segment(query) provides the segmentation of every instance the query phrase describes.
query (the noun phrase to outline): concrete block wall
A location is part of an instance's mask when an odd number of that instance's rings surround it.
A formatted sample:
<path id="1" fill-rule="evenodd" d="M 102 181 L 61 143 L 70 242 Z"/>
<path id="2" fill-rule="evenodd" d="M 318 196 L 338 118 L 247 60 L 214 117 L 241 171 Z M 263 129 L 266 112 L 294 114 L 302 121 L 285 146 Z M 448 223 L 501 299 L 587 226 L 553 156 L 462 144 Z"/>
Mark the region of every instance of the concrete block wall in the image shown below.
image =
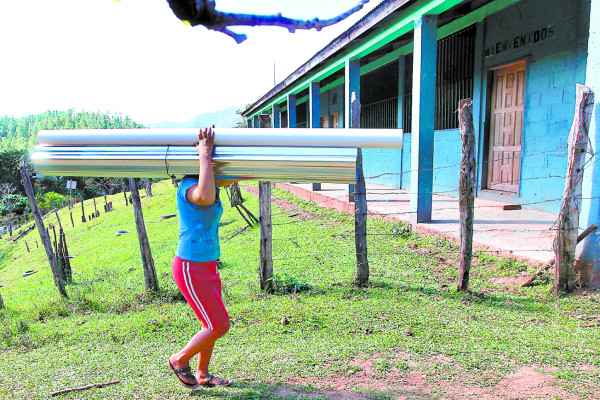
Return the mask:
<path id="1" fill-rule="evenodd" d="M 403 135 L 403 150 L 369 149 L 363 150 L 365 177 L 367 181 L 406 190 L 410 190 L 410 178 L 411 162 L 410 158 L 411 146 L 411 133 Z M 458 196 L 460 165 L 462 150 L 462 143 L 459 130 L 445 130 L 443 131 L 435 131 L 434 143 L 434 179 L 433 188 L 434 192 L 450 196 Z M 381 174 L 386 174 L 378 177 L 372 178 Z"/>
<path id="2" fill-rule="evenodd" d="M 491 71 L 496 67 L 523 60 L 527 63 L 523 128 L 520 191 L 518 202 L 525 203 L 527 207 L 557 213 L 560 207 L 563 192 L 567 162 L 566 144 L 574 112 L 576 83 L 585 81 L 588 15 L 586 11 L 589 0 L 527 0 L 515 4 L 485 19 L 484 48 L 484 71 Z M 514 39 L 523 35 L 530 43 L 515 48 Z M 490 73 L 483 79 L 492 79 Z M 487 168 L 487 164 L 482 164 L 482 168 Z"/>
<path id="3" fill-rule="evenodd" d="M 403 153 L 401 149 L 363 149 L 363 169 L 366 182 L 380 184 L 396 188 L 400 188 L 401 180 L 402 157 Z"/>
<path id="4" fill-rule="evenodd" d="M 438 193 L 449 196 L 458 196 L 459 179 L 460 171 L 460 164 L 462 156 L 462 141 L 460 135 L 460 130 L 453 130 L 435 131 L 434 136 L 434 176 L 433 189 L 434 193 Z"/>
<path id="5" fill-rule="evenodd" d="M 401 188 L 405 190 L 410 190 L 410 181 L 411 159 L 411 148 L 412 134 L 408 133 L 403 135 L 403 139 L 402 170 L 402 175 Z"/>
<path id="6" fill-rule="evenodd" d="M 586 84 L 595 92 L 595 104 L 591 120 L 589 132 L 592 148 L 595 153 L 600 152 L 600 109 L 598 105 L 600 101 L 600 2 L 594 0 L 591 5 L 589 30 Z M 600 167 L 600 162 L 596 162 L 587 166 L 585 170 L 582 191 L 582 211 L 579 226 L 584 229 L 592 224 L 600 225 Z M 579 259 L 576 265 L 576 272 L 581 272 L 582 280 L 598 287 L 600 286 L 600 232 L 597 231 L 586 238 L 578 248 L 580 250 Z"/>

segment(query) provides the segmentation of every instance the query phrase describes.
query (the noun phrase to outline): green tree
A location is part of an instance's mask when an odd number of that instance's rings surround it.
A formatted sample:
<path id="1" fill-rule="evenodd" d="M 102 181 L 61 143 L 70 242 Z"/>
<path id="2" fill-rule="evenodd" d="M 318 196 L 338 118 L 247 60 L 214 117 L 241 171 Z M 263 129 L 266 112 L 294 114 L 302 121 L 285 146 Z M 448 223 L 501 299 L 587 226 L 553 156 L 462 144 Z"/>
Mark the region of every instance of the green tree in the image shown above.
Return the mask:
<path id="1" fill-rule="evenodd" d="M 0 184 L 7 183 L 15 185 L 21 194 L 25 194 L 20 182 L 20 176 L 18 166 L 19 159 L 23 156 L 28 160 L 27 155 L 37 143 L 37 135 L 40 130 L 47 129 L 94 129 L 143 128 L 143 125 L 136 123 L 128 117 L 117 114 L 88 112 L 84 111 L 66 110 L 68 111 L 47 111 L 41 114 L 17 118 L 0 116 Z M 36 188 L 44 193 L 48 192 L 65 193 L 66 177 L 44 177 L 37 182 Z M 85 198 L 98 194 L 93 188 L 86 189 L 83 178 L 67 178 L 77 181 L 77 186 Z M 28 161 L 27 168 L 29 172 L 34 172 L 32 165 Z"/>
<path id="2" fill-rule="evenodd" d="M 21 184 L 21 181 L 19 169 L 19 159 L 24 156 L 27 161 L 27 151 L 24 149 L 7 149 L 3 150 L 0 150 L 0 184 L 12 184 L 20 194 L 25 195 L 25 192 Z M 29 172 L 32 170 L 32 165 L 28 162 L 26 162 L 26 166 Z"/>
<path id="3" fill-rule="evenodd" d="M 67 201 L 66 197 L 58 193 L 54 192 L 48 192 L 43 196 L 43 200 L 38 204 L 41 209 L 48 211 L 50 211 L 56 208 L 61 208 Z"/>

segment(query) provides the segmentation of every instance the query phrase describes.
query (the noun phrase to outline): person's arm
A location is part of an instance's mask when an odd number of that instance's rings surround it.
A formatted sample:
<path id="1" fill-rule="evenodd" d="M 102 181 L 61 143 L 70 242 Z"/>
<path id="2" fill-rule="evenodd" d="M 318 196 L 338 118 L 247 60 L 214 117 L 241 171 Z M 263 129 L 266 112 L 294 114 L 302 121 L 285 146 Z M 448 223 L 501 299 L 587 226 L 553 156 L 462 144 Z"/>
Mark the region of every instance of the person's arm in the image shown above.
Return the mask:
<path id="1" fill-rule="evenodd" d="M 187 190 L 186 197 L 191 203 L 202 206 L 210 205 L 215 202 L 216 192 L 215 181 L 211 159 L 214 143 L 214 134 L 211 127 L 199 131 L 199 141 L 196 147 L 199 157 L 199 173 L 198 184 L 192 186 Z"/>

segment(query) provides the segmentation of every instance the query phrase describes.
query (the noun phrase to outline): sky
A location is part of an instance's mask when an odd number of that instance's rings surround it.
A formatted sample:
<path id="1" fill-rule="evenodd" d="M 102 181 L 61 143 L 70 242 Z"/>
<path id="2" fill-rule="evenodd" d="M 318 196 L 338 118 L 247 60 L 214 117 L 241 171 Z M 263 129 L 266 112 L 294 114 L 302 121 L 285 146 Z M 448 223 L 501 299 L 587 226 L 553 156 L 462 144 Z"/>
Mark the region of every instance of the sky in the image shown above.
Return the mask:
<path id="1" fill-rule="evenodd" d="M 362 10 L 340 23 L 317 32 L 313 30 L 290 33 L 285 28 L 269 27 L 231 27 L 234 31 L 248 34 L 248 39 L 240 45 L 224 34 L 201 27 L 189 27 L 175 17 L 165 0 L 1 0 L 0 9 L 0 115 L 19 117 L 51 110 L 78 110 L 106 112 L 128 116 L 138 123 L 181 122 L 200 114 L 217 111 L 230 106 L 242 107 L 254 102 L 274 86 L 274 65 L 277 84 L 378 4 L 380 0 L 371 0 Z M 330 18 L 354 6 L 359 0 L 216 0 L 217 10 L 246 13 L 273 14 L 281 12 L 284 16 L 303 19 Z"/>

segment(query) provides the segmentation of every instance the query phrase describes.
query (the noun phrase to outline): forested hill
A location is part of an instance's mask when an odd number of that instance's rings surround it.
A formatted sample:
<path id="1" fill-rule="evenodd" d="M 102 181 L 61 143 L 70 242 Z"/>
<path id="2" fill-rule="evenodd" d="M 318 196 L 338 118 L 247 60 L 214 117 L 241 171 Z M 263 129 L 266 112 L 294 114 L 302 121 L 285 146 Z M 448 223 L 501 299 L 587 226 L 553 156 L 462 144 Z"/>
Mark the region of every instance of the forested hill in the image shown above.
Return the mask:
<path id="1" fill-rule="evenodd" d="M 37 132 L 44 129 L 87 129 L 134 128 L 142 128 L 143 126 L 133 121 L 128 117 L 124 117 L 107 113 L 100 113 L 83 111 L 79 112 L 72 110 L 66 111 L 47 111 L 41 114 L 28 116 L 19 118 L 0 116 L 0 151 L 9 150 L 31 150 L 37 143 Z"/>

